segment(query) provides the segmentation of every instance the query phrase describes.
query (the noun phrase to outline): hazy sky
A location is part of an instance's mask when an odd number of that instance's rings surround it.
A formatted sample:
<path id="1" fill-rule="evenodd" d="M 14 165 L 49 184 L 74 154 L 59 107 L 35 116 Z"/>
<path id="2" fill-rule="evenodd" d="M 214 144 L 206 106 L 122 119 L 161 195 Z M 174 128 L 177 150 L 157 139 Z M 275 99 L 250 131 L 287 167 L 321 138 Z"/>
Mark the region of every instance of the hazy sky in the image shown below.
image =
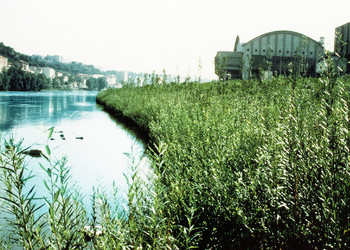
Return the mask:
<path id="1" fill-rule="evenodd" d="M 219 0 L 73 0 L 0 0 L 0 41 L 18 51 L 26 54 L 61 55 L 66 59 L 94 65 L 106 69 L 125 70 L 150 73 L 154 70 L 160 74 L 163 69 L 172 74 L 198 76 L 199 59 L 202 66 L 201 77 L 214 78 L 214 58 L 218 50 L 233 50 L 235 38 L 239 35 L 242 43 L 264 33 L 277 30 L 290 30 L 302 33 L 318 41 L 321 36 L 326 37 L 326 48 L 333 50 L 335 28 L 350 21 L 350 0 L 344 0 Z"/>

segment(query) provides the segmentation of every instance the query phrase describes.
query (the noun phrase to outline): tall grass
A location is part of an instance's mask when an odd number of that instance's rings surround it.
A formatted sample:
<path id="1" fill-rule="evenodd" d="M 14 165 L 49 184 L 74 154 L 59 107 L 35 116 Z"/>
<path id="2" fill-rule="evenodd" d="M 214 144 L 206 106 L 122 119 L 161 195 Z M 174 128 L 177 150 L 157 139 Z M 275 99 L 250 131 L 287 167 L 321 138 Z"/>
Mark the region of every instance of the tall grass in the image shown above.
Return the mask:
<path id="1" fill-rule="evenodd" d="M 172 84 L 102 91 L 98 96 L 98 102 L 117 116 L 126 117 L 148 134 L 151 142 L 157 145 L 166 145 L 167 149 L 162 156 L 162 166 L 154 169 L 161 183 L 159 189 L 164 191 L 163 198 L 167 205 L 161 215 L 171 224 L 178 225 L 172 229 L 175 235 L 181 233 L 181 227 L 192 225 L 200 232 L 198 247 L 226 249 L 235 248 L 336 248 L 349 246 L 349 206 L 350 202 L 349 141 L 349 79 L 345 77 L 338 78 L 330 60 L 328 70 L 320 79 L 289 77 L 281 77 L 265 81 L 233 81 L 225 82 Z"/>
<path id="2" fill-rule="evenodd" d="M 70 174 L 65 159 L 53 161 L 49 144 L 45 153 L 46 163 L 41 166 L 47 176 L 43 183 L 49 192 L 47 197 L 37 197 L 34 187 L 27 186 L 32 175 L 27 169 L 21 144 L 13 140 L 5 141 L 0 149 L 1 180 L 3 184 L 2 204 L 8 215 L 5 228 L 10 231 L 0 242 L 1 247 L 10 249 L 17 245 L 26 249 L 189 249 L 198 248 L 203 249 L 308 248 L 348 248 L 350 224 L 349 118 L 350 96 L 349 78 L 338 76 L 330 60 L 328 69 L 321 78 L 280 77 L 263 81 L 241 81 L 156 85 L 103 91 L 98 96 L 98 100 L 107 110 L 146 133 L 150 145 L 151 171 L 146 180 L 132 154 L 127 154 L 130 164 L 129 170 L 124 174 L 128 184 L 127 205 L 118 201 L 118 187 L 114 188 L 114 201 L 108 200 L 102 188 L 95 188 L 91 196 L 92 214 L 88 215 L 84 208 L 77 188 L 70 180 Z M 48 132 L 48 143 L 53 131 L 52 127 Z"/>
<path id="3" fill-rule="evenodd" d="M 108 199 L 102 187 L 94 188 L 91 198 L 91 214 L 87 214 L 78 188 L 71 180 L 70 169 L 67 165 L 67 159 L 52 160 L 51 150 L 48 144 L 46 148 L 46 152 L 42 154 L 47 161 L 40 166 L 48 176 L 42 180 L 47 191 L 47 197 L 38 197 L 35 192 L 36 186 L 29 186 L 28 180 L 34 177 L 27 167 L 24 153 L 28 150 L 21 147 L 22 142 L 16 143 L 13 138 L 8 141 L 3 141 L 4 146 L 0 148 L 0 159 L 2 190 L 0 197 L 1 201 L 1 207 L 6 214 L 5 221 L 1 221 L 1 230 L 0 248 L 5 249 L 21 248 L 28 249 L 159 249 L 165 248 L 172 249 L 189 249 L 196 245 L 199 238 L 199 233 L 192 223 L 192 212 L 190 211 L 187 224 L 181 226 L 181 231 L 175 233 L 174 228 L 178 227 L 164 216 L 166 208 L 168 204 L 165 198 L 166 191 L 161 184 L 156 172 L 150 171 L 149 176 L 142 173 L 134 153 L 126 154 L 130 163 L 129 170 L 124 174 L 128 184 L 127 201 L 126 205 L 120 201 L 120 194 L 116 185 L 114 185 L 113 199 Z M 161 169 L 163 165 L 162 157 L 167 149 L 162 146 L 154 147 L 153 158 L 154 169 Z M 48 140 L 52 134 L 54 128 L 49 128 L 48 133 Z"/>

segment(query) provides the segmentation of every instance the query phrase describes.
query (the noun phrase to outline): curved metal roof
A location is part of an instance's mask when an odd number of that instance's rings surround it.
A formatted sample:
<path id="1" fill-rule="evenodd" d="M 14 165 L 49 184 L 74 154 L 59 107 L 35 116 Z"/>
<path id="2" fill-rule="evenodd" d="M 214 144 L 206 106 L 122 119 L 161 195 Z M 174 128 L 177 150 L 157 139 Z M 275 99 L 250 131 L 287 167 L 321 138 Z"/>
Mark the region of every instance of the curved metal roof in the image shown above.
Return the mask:
<path id="1" fill-rule="evenodd" d="M 320 43 L 313 39 L 301 33 L 296 32 L 287 30 L 277 30 L 279 31 L 274 31 L 263 34 L 252 39 L 246 43 L 244 44 L 247 44 L 253 41 L 254 40 L 267 36 L 277 34 L 288 34 L 301 37 L 305 37 L 309 39 L 309 40 L 314 42 L 320 46 L 323 47 Z"/>

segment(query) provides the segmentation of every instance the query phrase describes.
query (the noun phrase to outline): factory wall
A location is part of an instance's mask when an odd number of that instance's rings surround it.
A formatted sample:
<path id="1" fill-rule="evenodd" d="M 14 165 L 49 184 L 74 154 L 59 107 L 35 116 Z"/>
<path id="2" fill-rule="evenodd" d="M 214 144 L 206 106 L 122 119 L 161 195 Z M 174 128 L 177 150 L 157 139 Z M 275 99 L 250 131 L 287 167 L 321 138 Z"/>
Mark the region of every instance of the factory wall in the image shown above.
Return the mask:
<path id="1" fill-rule="evenodd" d="M 335 36 L 334 51 L 344 58 L 348 61 L 350 60 L 350 22 L 336 28 L 335 31 Z M 350 73 L 350 64 L 347 64 L 347 67 L 346 72 Z"/>
<path id="2" fill-rule="evenodd" d="M 291 69 L 296 70 L 305 75 L 315 75 L 317 64 L 324 54 L 323 39 L 318 42 L 300 33 L 289 31 L 275 31 L 264 34 L 253 39 L 246 43 L 240 43 L 239 37 L 237 36 L 234 48 L 234 51 L 218 51 L 215 60 L 215 72 L 221 79 L 238 78 L 248 79 L 267 72 L 274 75 L 285 74 L 289 74 Z"/>

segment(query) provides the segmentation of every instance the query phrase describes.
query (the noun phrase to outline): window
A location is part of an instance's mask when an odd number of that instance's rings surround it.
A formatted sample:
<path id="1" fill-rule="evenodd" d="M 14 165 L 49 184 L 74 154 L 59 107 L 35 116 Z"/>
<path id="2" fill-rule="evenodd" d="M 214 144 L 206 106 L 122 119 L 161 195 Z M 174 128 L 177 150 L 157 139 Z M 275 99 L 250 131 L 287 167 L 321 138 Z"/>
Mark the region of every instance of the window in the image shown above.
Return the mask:
<path id="1" fill-rule="evenodd" d="M 249 51 L 249 48 L 246 50 Z"/>
<path id="2" fill-rule="evenodd" d="M 286 53 L 289 54 L 289 50 L 287 50 Z"/>
<path id="3" fill-rule="evenodd" d="M 280 51 L 279 49 L 279 53 L 282 53 L 281 49 Z"/>

